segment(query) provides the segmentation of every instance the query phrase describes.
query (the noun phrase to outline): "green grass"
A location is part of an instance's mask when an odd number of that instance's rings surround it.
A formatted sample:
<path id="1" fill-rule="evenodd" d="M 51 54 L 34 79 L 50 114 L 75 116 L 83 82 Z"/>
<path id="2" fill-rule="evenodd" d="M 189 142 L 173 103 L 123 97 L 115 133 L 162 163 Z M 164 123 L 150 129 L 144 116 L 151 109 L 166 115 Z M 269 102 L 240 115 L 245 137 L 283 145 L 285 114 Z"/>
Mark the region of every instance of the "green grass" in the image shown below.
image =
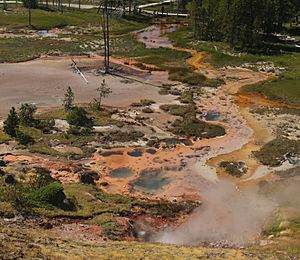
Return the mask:
<path id="1" fill-rule="evenodd" d="M 300 219 L 295 219 L 291 221 L 291 228 L 297 231 L 300 231 Z"/>
<path id="2" fill-rule="evenodd" d="M 228 65 L 240 65 L 246 62 L 255 62 L 263 60 L 263 57 L 258 56 L 244 53 L 240 54 L 240 55 L 232 50 L 226 43 L 218 42 L 194 41 L 192 32 L 190 27 L 187 27 L 180 30 L 167 34 L 167 35 L 173 42 L 175 46 L 194 49 L 198 51 L 204 51 L 209 53 L 210 55 L 208 59 L 209 63 L 216 67 L 222 67 Z M 234 53 L 235 56 L 227 54 L 225 53 Z"/>
<path id="3" fill-rule="evenodd" d="M 85 10 L 71 9 L 72 10 L 65 9 L 63 14 L 53 11 L 47 11 L 39 9 L 33 9 L 32 12 L 32 24 L 35 29 L 39 30 L 43 29 L 60 28 L 67 26 L 77 26 L 84 27 L 95 26 L 99 27 L 99 35 L 100 33 L 100 24 L 101 22 L 100 15 L 96 13 L 96 9 L 89 10 Z M 120 34 L 127 33 L 131 31 L 143 28 L 149 20 L 149 18 L 145 16 L 129 15 L 123 19 L 110 19 L 110 25 L 111 33 L 116 34 Z M 26 27 L 28 24 L 28 13 L 27 9 L 23 8 L 13 8 L 13 12 L 8 12 L 7 15 L 0 11 L 0 26 L 7 26 L 14 29 Z"/>
<path id="4" fill-rule="evenodd" d="M 62 108 L 55 108 L 57 109 L 52 109 L 45 112 L 40 113 L 34 116 L 38 119 L 46 119 L 44 120 L 53 119 L 57 119 L 66 120 L 67 115 L 66 111 Z"/>
<path id="5" fill-rule="evenodd" d="M 288 71 L 279 76 L 279 78 L 275 80 L 256 85 L 243 87 L 243 90 L 247 92 L 256 92 L 261 93 L 265 95 L 270 98 L 291 104 L 300 105 L 300 53 L 292 53 L 290 54 L 280 55 L 276 57 L 272 57 L 272 60 L 277 64 L 283 67 L 288 68 Z"/>
<path id="6" fill-rule="evenodd" d="M 41 130 L 33 127 L 20 126 L 19 129 L 22 133 L 31 137 L 34 139 L 38 139 L 42 137 L 43 133 Z"/>
<path id="7" fill-rule="evenodd" d="M 113 240 L 117 240 L 119 236 L 123 234 L 126 230 L 126 228 L 125 227 L 118 224 L 115 217 L 112 213 L 106 213 L 99 215 L 90 220 L 89 223 L 93 224 L 100 225 L 104 233 L 109 239 Z"/>
<path id="8" fill-rule="evenodd" d="M 87 110 L 94 119 L 95 125 L 98 126 L 116 125 L 122 128 L 123 124 L 123 123 L 119 121 L 115 120 L 111 118 L 112 113 L 105 109 L 100 110 L 102 111 L 96 111 L 90 108 L 90 107 L 86 107 Z M 66 120 L 67 116 L 67 112 L 62 108 L 56 108 L 40 113 L 35 116 L 39 119 L 57 119 Z"/>
<path id="9" fill-rule="evenodd" d="M 166 105 L 161 105 L 160 108 L 162 110 L 176 116 L 185 116 L 186 114 L 195 113 L 195 106 L 193 105 L 186 105 L 168 104 L 164 104 Z"/>
<path id="10" fill-rule="evenodd" d="M 113 48 L 113 55 L 117 57 L 124 57 L 133 58 L 144 63 L 156 65 L 160 68 L 164 69 L 168 69 L 171 67 L 182 67 L 186 66 L 185 61 L 190 55 L 189 53 L 165 48 L 160 48 L 154 49 L 146 48 L 143 44 L 138 42 L 133 36 L 125 36 L 119 38 L 119 42 Z"/>
<path id="11" fill-rule="evenodd" d="M 48 155 L 56 157 L 65 157 L 69 155 L 59 152 L 56 150 L 50 147 L 47 143 L 43 142 L 38 142 L 29 146 L 28 148 L 31 153 L 36 153 Z"/>
<path id="12" fill-rule="evenodd" d="M 300 141 L 298 140 L 292 140 L 285 138 L 283 138 L 279 137 L 275 139 L 264 145 L 260 150 L 256 151 L 253 152 L 254 155 L 262 164 L 275 167 L 280 165 L 283 160 L 284 160 L 284 156 L 288 153 L 299 155 L 300 153 Z"/>
<path id="13" fill-rule="evenodd" d="M 92 51 L 97 52 L 101 52 L 102 46 L 101 47 L 102 35 L 100 24 L 100 16 L 96 14 L 96 10 L 77 10 L 67 11 L 63 14 L 36 9 L 32 15 L 34 28 L 38 30 L 69 26 L 75 26 L 75 28 L 67 28 L 66 31 L 58 33 L 57 37 L 24 37 L 24 35 L 20 37 L 0 38 L 0 63 L 7 62 L 19 62 L 26 61 L 40 57 L 42 55 L 57 55 L 61 54 L 72 55 L 78 55 L 85 54 Z M 120 42 L 119 38 L 113 37 L 113 35 L 125 34 L 145 27 L 149 24 L 150 18 L 146 16 L 133 14 L 121 19 L 110 19 L 111 46 L 112 52 L 115 46 L 123 46 Z M 0 26 L 8 29 L 5 30 L 18 34 L 25 34 L 19 29 L 24 29 L 27 25 L 27 11 L 23 8 L 18 8 L 10 12 L 6 15 L 0 11 Z M 63 40 L 70 37 L 71 41 Z"/>
<path id="14" fill-rule="evenodd" d="M 78 184 L 64 184 L 63 187 L 67 198 L 71 198 L 75 203 L 77 211 L 67 212 L 60 210 L 53 210 L 49 211 L 41 209 L 38 211 L 42 214 L 53 217 L 58 216 L 62 216 L 82 218 L 91 218 L 105 214 L 116 217 L 117 216 L 128 216 L 144 214 L 148 214 L 152 216 L 167 218 L 171 219 L 176 217 L 179 213 L 190 214 L 196 205 L 194 202 L 190 201 L 179 203 L 172 203 L 165 201 L 155 201 L 139 199 L 124 195 L 116 194 L 110 194 L 103 191 L 96 186 L 76 183 Z"/>
<path id="15" fill-rule="evenodd" d="M 244 63 L 255 63 L 259 61 L 271 61 L 277 66 L 284 67 L 288 69 L 276 80 L 270 81 L 260 84 L 243 87 L 243 91 L 254 92 L 258 92 L 263 94 L 270 98 L 293 104 L 300 105 L 300 52 L 293 52 L 293 50 L 290 46 L 281 44 L 269 44 L 270 48 L 274 48 L 274 50 L 282 49 L 283 50 L 282 54 L 278 53 L 275 55 L 258 55 L 246 53 L 239 53 L 231 49 L 226 43 L 218 42 L 194 41 L 190 26 L 181 30 L 168 34 L 168 36 L 174 43 L 177 46 L 194 49 L 198 51 L 207 51 L 210 55 L 207 61 L 215 67 L 232 66 L 239 66 Z"/>
<path id="16" fill-rule="evenodd" d="M 19 62 L 26 61 L 37 58 L 44 54 L 57 54 L 61 53 L 68 54 L 81 54 L 85 51 L 80 48 L 80 42 L 74 42 L 74 43 L 56 39 L 44 38 L 29 38 L 17 37 L 15 38 L 0 38 L 0 63 L 7 62 Z"/>
<path id="17" fill-rule="evenodd" d="M 190 137 L 205 138 L 213 138 L 219 136 L 225 135 L 225 130 L 223 127 L 216 125 L 209 124 L 203 121 L 199 120 L 193 116 L 186 116 L 181 120 L 179 119 L 175 121 L 172 125 L 173 127 L 172 132 L 179 135 L 182 135 Z"/>
<path id="18" fill-rule="evenodd" d="M 0 144 L 3 143 L 5 143 L 11 140 L 12 140 L 12 138 L 1 130 L 0 131 Z"/>

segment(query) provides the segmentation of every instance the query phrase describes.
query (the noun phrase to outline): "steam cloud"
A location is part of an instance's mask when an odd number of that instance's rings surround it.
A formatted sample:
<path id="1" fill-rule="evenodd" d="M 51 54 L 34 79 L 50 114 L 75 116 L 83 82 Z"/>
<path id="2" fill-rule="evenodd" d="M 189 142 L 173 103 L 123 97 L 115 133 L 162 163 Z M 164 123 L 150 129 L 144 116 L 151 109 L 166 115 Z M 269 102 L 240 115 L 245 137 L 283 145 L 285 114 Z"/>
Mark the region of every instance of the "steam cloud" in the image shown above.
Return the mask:
<path id="1" fill-rule="evenodd" d="M 173 230 L 166 230 L 154 235 L 152 239 L 157 242 L 168 243 L 182 245 L 195 245 L 202 242 L 211 243 L 219 241 L 227 241 L 228 244 L 239 245 L 248 243 L 258 237 L 268 217 L 272 215 L 278 204 L 274 198 L 268 198 L 258 193 L 257 190 L 238 190 L 233 183 L 226 181 L 222 181 L 208 185 L 201 189 L 203 201 L 203 205 L 196 209 L 188 222 Z"/>

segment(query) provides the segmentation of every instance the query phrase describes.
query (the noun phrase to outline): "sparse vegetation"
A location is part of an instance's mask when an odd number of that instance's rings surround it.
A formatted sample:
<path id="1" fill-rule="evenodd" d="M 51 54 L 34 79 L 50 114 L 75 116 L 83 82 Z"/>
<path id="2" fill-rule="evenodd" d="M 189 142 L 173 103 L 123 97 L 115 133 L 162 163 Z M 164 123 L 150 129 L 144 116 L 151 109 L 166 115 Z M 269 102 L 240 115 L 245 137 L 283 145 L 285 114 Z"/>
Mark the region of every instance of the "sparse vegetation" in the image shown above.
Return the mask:
<path id="1" fill-rule="evenodd" d="M 196 109 L 195 106 L 191 105 L 183 105 L 171 104 L 167 104 L 165 105 L 161 105 L 160 108 L 161 109 L 164 111 L 176 116 L 184 116 L 188 114 L 194 114 Z"/>
<path id="2" fill-rule="evenodd" d="M 271 141 L 263 146 L 260 150 L 253 152 L 255 156 L 262 164 L 274 167 L 281 165 L 284 160 L 286 160 L 286 155 L 290 154 L 291 155 L 299 155 L 300 153 L 300 141 L 298 140 L 291 140 L 286 138 L 282 138 L 280 137 Z"/>
<path id="3" fill-rule="evenodd" d="M 147 99 L 141 99 L 140 102 L 135 102 L 130 105 L 133 107 L 140 107 L 149 106 L 155 103 L 155 101 Z"/>
<path id="4" fill-rule="evenodd" d="M 219 136 L 225 135 L 225 130 L 223 127 L 209 124 L 198 119 L 193 115 L 187 116 L 186 116 L 182 119 L 178 119 L 172 124 L 173 128 L 172 130 L 175 134 L 193 137 L 204 138 L 211 138 Z"/>
<path id="5" fill-rule="evenodd" d="M 185 67 L 173 67 L 168 69 L 169 71 L 169 79 L 175 81 L 177 81 L 185 83 L 192 85 L 199 85 L 201 86 L 206 79 L 206 77 L 202 74 L 194 72 L 192 72 L 189 68 Z"/>
<path id="6" fill-rule="evenodd" d="M 232 161 L 223 161 L 220 163 L 220 167 L 223 168 L 224 168 L 225 172 L 235 177 L 242 177 L 247 171 L 247 170 L 246 166 L 244 162 Z"/>
<path id="7" fill-rule="evenodd" d="M 104 78 L 102 82 L 100 85 L 101 86 L 97 88 L 98 98 L 95 98 L 92 103 L 91 105 L 92 109 L 96 109 L 94 110 L 99 111 L 103 108 L 101 107 L 103 99 L 108 97 L 112 92 L 110 88 L 106 82 Z"/>

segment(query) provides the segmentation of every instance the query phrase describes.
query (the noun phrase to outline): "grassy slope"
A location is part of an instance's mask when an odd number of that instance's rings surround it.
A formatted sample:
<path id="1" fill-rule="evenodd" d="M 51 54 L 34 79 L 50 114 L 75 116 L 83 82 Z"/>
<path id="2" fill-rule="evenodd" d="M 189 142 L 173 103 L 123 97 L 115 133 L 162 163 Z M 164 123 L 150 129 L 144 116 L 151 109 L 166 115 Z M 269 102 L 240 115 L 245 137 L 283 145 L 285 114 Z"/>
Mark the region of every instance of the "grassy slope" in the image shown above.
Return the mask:
<path id="1" fill-rule="evenodd" d="M 102 243 L 78 241 L 76 238 L 64 238 L 59 234 L 52 231 L 33 229 L 23 224 L 16 224 L 6 223 L 0 219 L 0 235 L 4 238 L 0 240 L 0 255 L 10 258 L 22 258 L 31 259 L 36 257 L 40 258 L 59 259 L 84 259 L 88 258 L 113 259 L 242 259 L 274 259 L 275 254 L 261 253 L 251 253 L 246 250 L 226 249 L 216 249 L 200 247 L 183 247 L 168 245 L 146 243 L 126 242 L 108 242 Z"/>
<path id="2" fill-rule="evenodd" d="M 187 27 L 185 29 L 169 34 L 169 37 L 174 41 L 175 45 L 193 48 L 199 51 L 206 51 L 210 53 L 209 63 L 217 67 L 221 67 L 227 65 L 240 65 L 247 62 L 270 61 L 274 62 L 275 65 L 287 68 L 287 72 L 283 73 L 278 80 L 269 81 L 263 84 L 245 87 L 244 90 L 247 91 L 259 92 L 264 94 L 271 98 L 294 104 L 300 105 L 300 52 L 285 52 L 284 54 L 271 56 L 267 56 L 248 54 L 242 54 L 234 56 L 225 53 L 233 53 L 230 47 L 226 44 L 218 42 L 194 42 L 192 36 L 192 32 Z"/>

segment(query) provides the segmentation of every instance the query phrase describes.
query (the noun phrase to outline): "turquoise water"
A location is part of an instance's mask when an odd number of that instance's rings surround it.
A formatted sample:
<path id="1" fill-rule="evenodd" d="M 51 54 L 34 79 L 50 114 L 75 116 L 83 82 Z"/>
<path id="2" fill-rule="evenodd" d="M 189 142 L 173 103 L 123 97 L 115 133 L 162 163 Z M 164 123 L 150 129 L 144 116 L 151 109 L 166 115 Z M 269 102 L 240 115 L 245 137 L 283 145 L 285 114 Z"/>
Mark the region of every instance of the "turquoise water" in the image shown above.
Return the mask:
<path id="1" fill-rule="evenodd" d="M 132 183 L 135 188 L 145 191 L 151 192 L 159 190 L 170 183 L 170 178 L 166 177 L 164 172 L 160 170 L 150 169 L 149 170 L 145 170 L 141 172 L 140 177 Z"/>
<path id="2" fill-rule="evenodd" d="M 113 178 L 127 178 L 133 175 L 134 174 L 132 170 L 130 169 L 132 168 L 126 167 L 123 167 L 115 169 L 110 172 L 110 176 Z"/>

